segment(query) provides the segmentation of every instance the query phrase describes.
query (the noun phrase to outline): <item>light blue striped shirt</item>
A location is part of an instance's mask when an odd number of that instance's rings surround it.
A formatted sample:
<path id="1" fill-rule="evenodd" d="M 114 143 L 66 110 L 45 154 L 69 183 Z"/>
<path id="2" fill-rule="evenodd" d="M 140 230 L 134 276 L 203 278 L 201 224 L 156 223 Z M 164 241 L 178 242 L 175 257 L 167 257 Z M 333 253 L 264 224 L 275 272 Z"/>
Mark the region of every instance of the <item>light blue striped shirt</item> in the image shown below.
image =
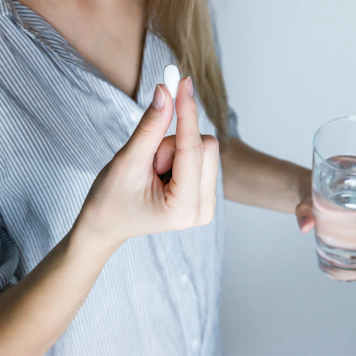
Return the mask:
<path id="1" fill-rule="evenodd" d="M 164 66 L 177 62 L 171 49 L 151 31 L 146 32 L 143 61 L 136 102 L 109 82 L 91 65 L 45 20 L 18 1 L 0 0 L 0 290 L 6 289 L 28 274 L 70 230 L 98 173 L 128 140 L 151 101 L 156 83 L 162 83 Z M 87 298 L 72 322 L 46 355 L 222 355 L 219 331 L 220 286 L 225 228 L 224 224 L 222 167 L 220 158 L 216 192 L 217 200 L 214 220 L 208 225 L 177 231 L 134 237 L 123 244 L 108 260 Z M 200 133 L 217 136 L 216 128 L 208 118 L 197 95 L 197 101 Z M 230 108 L 230 136 L 238 137 L 236 113 Z M 175 113 L 166 135 L 175 135 L 176 119 Z M 213 20 L 217 53 L 220 57 L 215 24 Z"/>

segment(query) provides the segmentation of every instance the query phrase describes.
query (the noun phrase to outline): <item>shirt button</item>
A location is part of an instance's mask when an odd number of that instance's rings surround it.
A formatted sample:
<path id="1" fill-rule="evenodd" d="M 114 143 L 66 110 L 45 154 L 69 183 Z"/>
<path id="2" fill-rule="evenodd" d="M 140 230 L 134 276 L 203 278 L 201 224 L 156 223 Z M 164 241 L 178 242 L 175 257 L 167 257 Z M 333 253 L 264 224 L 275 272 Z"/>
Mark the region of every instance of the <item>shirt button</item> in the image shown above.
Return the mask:
<path id="1" fill-rule="evenodd" d="M 136 122 L 140 121 L 144 113 L 144 112 L 145 111 L 136 109 L 134 110 L 130 113 L 130 115 L 131 119 L 135 122 Z"/>
<path id="2" fill-rule="evenodd" d="M 187 279 L 188 281 L 188 276 L 185 274 L 181 274 L 180 279 L 181 283 L 184 283 L 182 284 L 186 283 Z"/>
<path id="3" fill-rule="evenodd" d="M 199 341 L 198 339 L 193 339 L 191 344 L 192 350 L 193 352 L 197 352 L 199 347 L 200 342 Z"/>

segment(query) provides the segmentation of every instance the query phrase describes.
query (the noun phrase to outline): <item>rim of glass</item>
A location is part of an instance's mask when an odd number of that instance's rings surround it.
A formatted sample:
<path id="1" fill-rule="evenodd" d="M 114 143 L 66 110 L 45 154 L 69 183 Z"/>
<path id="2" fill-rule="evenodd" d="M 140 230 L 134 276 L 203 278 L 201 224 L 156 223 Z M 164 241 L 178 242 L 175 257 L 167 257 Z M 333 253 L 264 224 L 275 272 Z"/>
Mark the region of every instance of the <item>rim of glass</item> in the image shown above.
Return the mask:
<path id="1" fill-rule="evenodd" d="M 326 164 L 333 168 L 338 169 L 344 171 L 350 171 L 351 174 L 356 174 L 356 172 L 353 170 L 341 168 L 336 165 L 331 163 L 324 159 L 317 149 L 316 146 L 316 140 L 318 135 L 322 130 L 326 126 L 336 121 L 342 121 L 347 120 L 356 122 L 356 114 L 352 114 L 345 116 L 341 117 L 330 120 L 321 125 L 315 133 L 313 139 L 313 147 L 314 151 L 321 160 Z"/>

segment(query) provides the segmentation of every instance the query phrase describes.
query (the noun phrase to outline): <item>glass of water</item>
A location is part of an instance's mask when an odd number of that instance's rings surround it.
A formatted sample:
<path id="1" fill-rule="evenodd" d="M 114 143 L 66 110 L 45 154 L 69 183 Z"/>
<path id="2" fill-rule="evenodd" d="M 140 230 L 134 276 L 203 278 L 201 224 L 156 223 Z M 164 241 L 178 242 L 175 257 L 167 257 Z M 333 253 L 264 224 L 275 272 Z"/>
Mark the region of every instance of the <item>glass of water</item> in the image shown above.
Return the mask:
<path id="1" fill-rule="evenodd" d="M 316 249 L 320 268 L 330 277 L 338 280 L 351 281 L 356 281 L 356 115 L 336 119 L 328 122 L 319 128 L 314 137 L 313 174 L 312 182 L 313 188 L 313 211 L 316 223 L 315 229 Z"/>

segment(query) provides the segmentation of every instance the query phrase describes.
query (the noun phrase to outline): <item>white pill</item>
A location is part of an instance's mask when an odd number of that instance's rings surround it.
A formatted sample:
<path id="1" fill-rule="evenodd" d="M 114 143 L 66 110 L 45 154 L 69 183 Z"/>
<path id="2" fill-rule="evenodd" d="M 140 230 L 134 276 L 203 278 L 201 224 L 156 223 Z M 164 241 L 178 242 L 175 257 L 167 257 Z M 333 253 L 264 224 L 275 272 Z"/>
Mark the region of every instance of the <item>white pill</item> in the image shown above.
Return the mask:
<path id="1" fill-rule="evenodd" d="M 164 83 L 170 93 L 172 98 L 176 98 L 178 87 L 180 80 L 180 74 L 178 68 L 174 65 L 170 64 L 172 65 L 167 65 L 164 70 Z"/>

